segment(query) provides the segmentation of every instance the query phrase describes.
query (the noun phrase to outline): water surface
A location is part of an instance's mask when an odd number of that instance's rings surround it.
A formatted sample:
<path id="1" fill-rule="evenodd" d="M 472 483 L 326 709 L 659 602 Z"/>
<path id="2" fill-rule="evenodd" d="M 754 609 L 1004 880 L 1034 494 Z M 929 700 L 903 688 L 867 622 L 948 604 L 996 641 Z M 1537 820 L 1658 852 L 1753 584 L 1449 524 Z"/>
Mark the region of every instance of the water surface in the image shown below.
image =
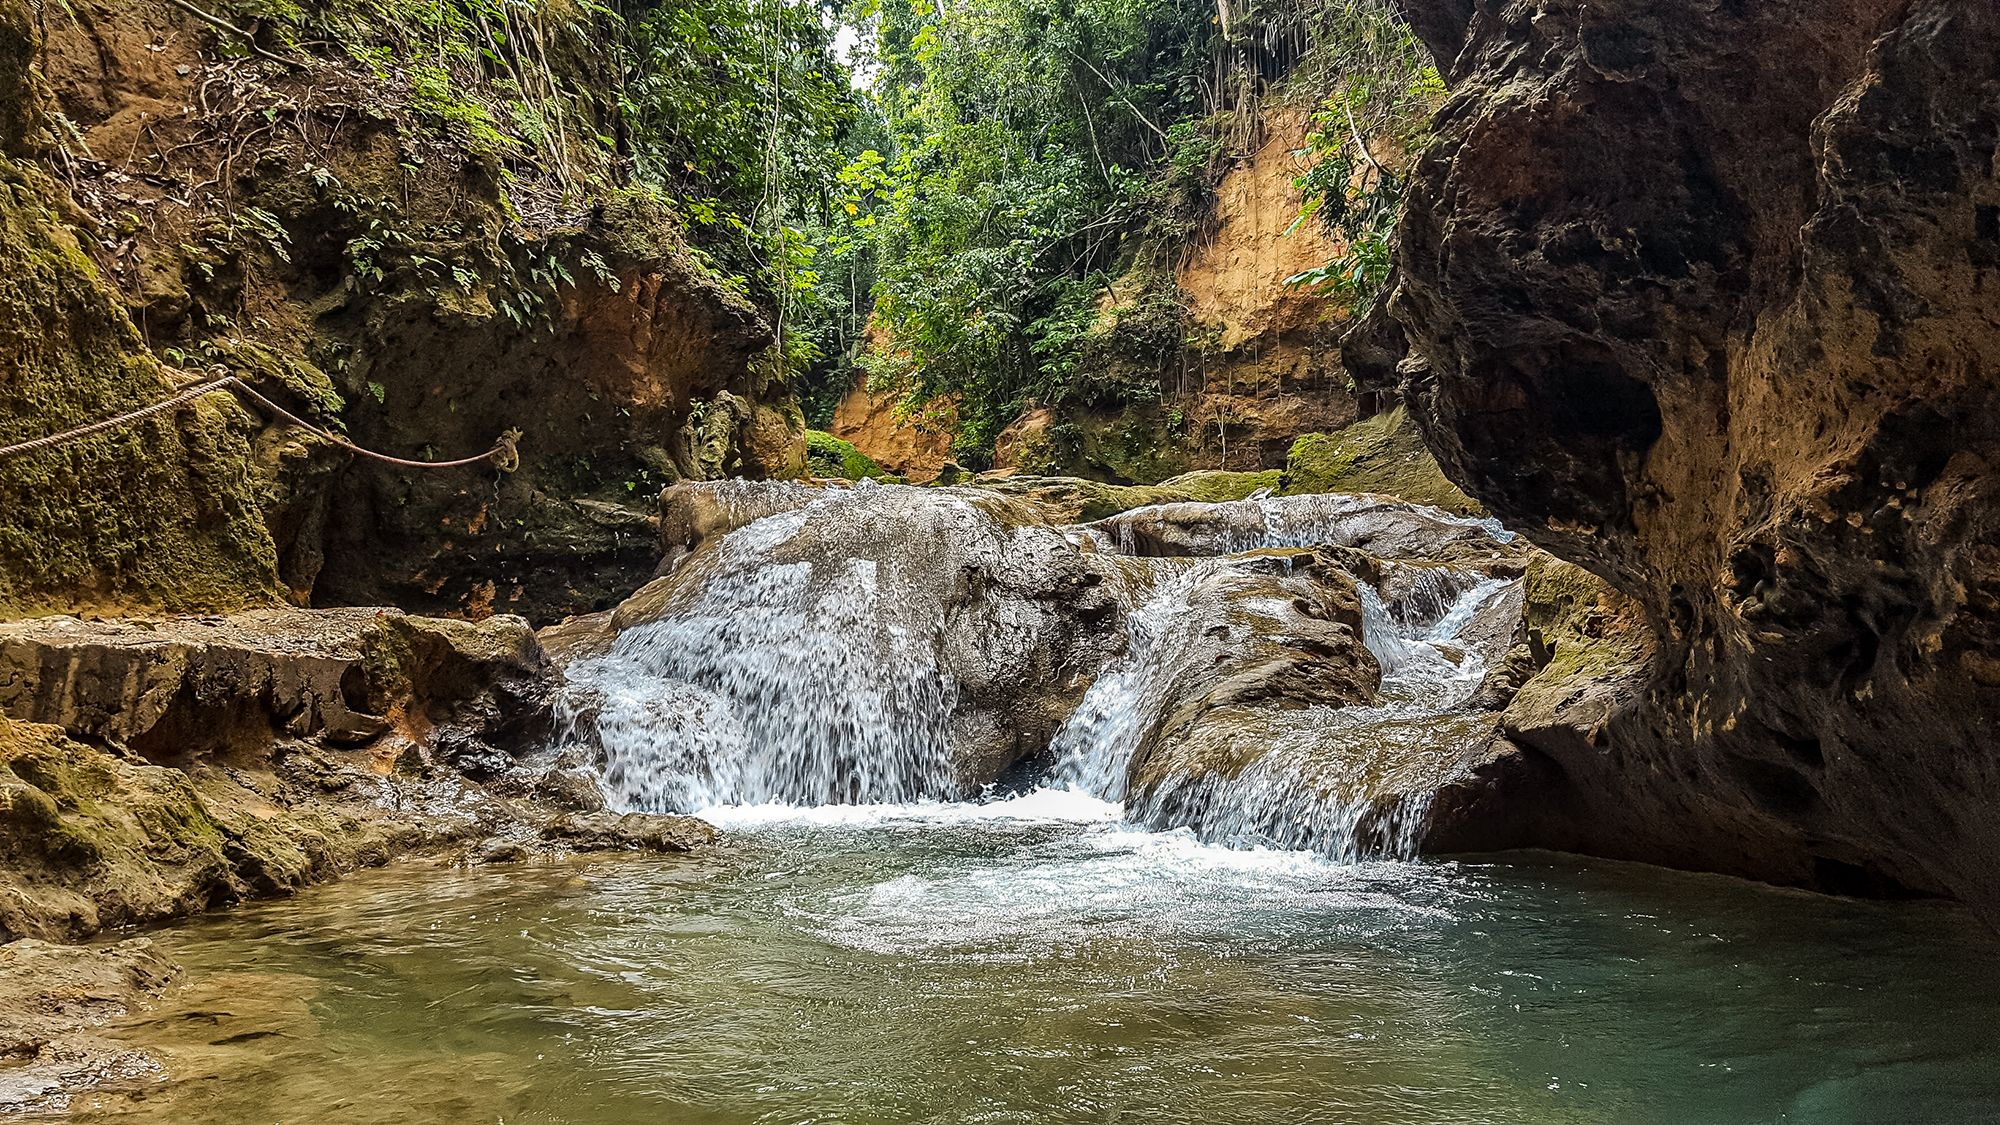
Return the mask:
<path id="1" fill-rule="evenodd" d="M 909 1122 L 1962 1122 L 1994 1119 L 2000 1108 L 2000 979 L 1992 937 L 1952 907 L 1839 900 L 1639 867 L 1517 855 L 1504 862 L 1336 864 L 1304 853 L 1230 850 L 1118 824 L 1116 806 L 1047 791 L 1000 806 L 728 810 L 733 846 L 701 860 L 624 857 L 455 871 L 391 869 L 162 931 L 156 939 L 189 969 L 189 986 L 166 1010 L 118 1032 L 159 1056 L 170 1078 L 80 1102 L 79 1118 L 176 1122 L 840 1123 Z"/>

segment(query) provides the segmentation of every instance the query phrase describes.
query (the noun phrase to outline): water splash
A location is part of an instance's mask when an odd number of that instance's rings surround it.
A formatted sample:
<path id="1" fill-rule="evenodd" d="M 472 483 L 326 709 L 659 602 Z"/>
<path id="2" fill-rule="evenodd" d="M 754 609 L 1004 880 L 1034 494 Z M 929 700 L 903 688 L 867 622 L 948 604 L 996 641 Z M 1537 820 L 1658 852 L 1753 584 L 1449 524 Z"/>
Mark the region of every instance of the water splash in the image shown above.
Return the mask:
<path id="1" fill-rule="evenodd" d="M 1048 784 L 1115 802 L 1124 801 L 1130 762 L 1163 716 L 1178 675 L 1186 670 L 1171 659 L 1171 637 L 1193 587 L 1216 566 L 1207 560 L 1194 565 L 1170 566 L 1166 560 L 1147 560 L 1162 579 L 1137 609 L 1126 615 L 1127 634 L 1124 652 L 1101 672 L 1051 741 L 1051 754 L 1055 762 Z"/>
<path id="2" fill-rule="evenodd" d="M 677 589 L 685 592 L 653 622 L 624 630 L 607 655 L 572 664 L 563 706 L 578 737 L 593 737 L 601 755 L 603 783 L 611 806 L 625 811 L 693 811 L 717 805 L 780 803 L 807 805 L 940 799 L 953 794 L 954 780 L 946 733 L 955 705 L 955 683 L 939 668 L 937 636 L 885 610 L 883 583 L 875 561 L 855 557 L 821 563 L 773 561 L 769 552 L 801 530 L 815 505 L 850 502 L 833 495 L 800 509 L 763 518 L 731 532 Z"/>
<path id="3" fill-rule="evenodd" d="M 1315 706 L 1288 715 L 1269 749 L 1235 777 L 1208 775 L 1168 784 L 1134 798 L 1126 791 L 1131 762 L 1177 698 L 1175 687 L 1194 673 L 1178 658 L 1195 647 L 1177 645 L 1173 634 L 1188 587 L 1207 569 L 1227 561 L 1205 562 L 1165 585 L 1131 619 L 1133 633 L 1126 654 L 1101 677 L 1057 737 L 1058 761 L 1051 783 L 1109 800 L 1128 800 L 1127 817 L 1156 828 L 1191 827 L 1205 840 L 1244 846 L 1313 850 L 1343 861 L 1414 857 L 1432 796 L 1486 732 L 1482 719 L 1463 710 L 1496 653 L 1458 643 L 1462 632 L 1516 584 L 1448 570 L 1417 577 L 1392 606 L 1367 582 L 1356 585 L 1363 609 L 1363 641 L 1384 669 L 1380 702 L 1369 706 Z"/>

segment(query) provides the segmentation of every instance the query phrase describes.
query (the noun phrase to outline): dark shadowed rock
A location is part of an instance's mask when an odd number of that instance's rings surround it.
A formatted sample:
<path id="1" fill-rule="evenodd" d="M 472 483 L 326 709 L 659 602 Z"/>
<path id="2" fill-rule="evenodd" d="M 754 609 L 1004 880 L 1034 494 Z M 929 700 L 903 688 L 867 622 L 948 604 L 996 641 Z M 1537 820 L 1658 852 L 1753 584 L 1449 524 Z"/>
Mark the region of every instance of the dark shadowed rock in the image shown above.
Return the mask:
<path id="1" fill-rule="evenodd" d="M 1348 359 L 1364 383 L 1404 397 L 1450 476 L 1537 543 L 1602 575 L 1635 600 L 1660 650 L 1644 683 L 1558 701 L 1525 691 L 1510 713 L 1514 740 L 1544 761 L 1514 774 L 1545 788 L 1529 838 L 1568 847 L 1844 890 L 1914 889 L 2000 904 L 2000 756 L 1990 751 L 2000 703 L 2000 335 L 1992 312 L 2000 281 L 2000 7 L 1956 0 L 1851 0 L 1692 5 L 1626 0 L 1486 4 L 1465 24 L 1466 5 L 1425 0 L 1411 6 L 1456 86 L 1411 186 L 1389 319 L 1359 335 Z"/>

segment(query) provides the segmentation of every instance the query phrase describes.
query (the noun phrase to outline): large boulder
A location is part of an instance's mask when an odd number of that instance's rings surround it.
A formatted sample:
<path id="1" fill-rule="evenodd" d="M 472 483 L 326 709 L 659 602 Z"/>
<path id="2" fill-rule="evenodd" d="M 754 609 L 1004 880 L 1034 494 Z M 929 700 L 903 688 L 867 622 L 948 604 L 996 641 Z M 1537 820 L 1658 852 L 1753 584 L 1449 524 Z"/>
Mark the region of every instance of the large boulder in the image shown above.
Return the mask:
<path id="1" fill-rule="evenodd" d="M 1181 605 L 1151 646 L 1135 709 L 1149 718 L 1135 738 L 1126 797 L 1133 816 L 1156 827 L 1188 826 L 1205 836 L 1235 842 L 1311 848 L 1348 858 L 1413 852 L 1423 840 L 1432 793 L 1470 779 L 1472 769 L 1488 757 L 1499 719 L 1476 701 L 1488 674 L 1514 647 L 1523 615 L 1519 583 L 1470 572 L 1370 559 L 1349 548 L 1225 557 L 1195 564 Z"/>
<path id="2" fill-rule="evenodd" d="M 1409 189 L 1394 292 L 1349 350 L 1349 364 L 1369 389 L 1402 396 L 1451 478 L 1527 537 L 1605 578 L 1636 603 L 1660 651 L 1641 690 L 1611 691 L 1572 737 L 1553 737 L 1554 706 L 1515 726 L 1539 762 L 1518 774 L 1540 788 L 1524 839 L 1832 889 L 1944 893 L 2000 908 L 2000 757 L 1990 750 L 2000 710 L 2000 335 L 1991 310 L 2000 278 L 2000 7 L 1957 0 L 1853 0 L 1664 5 L 1643 0 L 1520 0 L 1490 4 L 1417 0 L 1407 6 L 1455 87 Z"/>

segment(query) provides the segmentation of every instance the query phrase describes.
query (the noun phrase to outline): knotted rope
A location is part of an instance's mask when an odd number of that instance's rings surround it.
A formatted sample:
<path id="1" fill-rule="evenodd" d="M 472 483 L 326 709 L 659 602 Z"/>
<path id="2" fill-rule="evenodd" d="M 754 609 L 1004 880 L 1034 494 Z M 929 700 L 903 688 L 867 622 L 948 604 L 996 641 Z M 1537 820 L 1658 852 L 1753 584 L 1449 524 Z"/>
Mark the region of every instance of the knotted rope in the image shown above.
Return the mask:
<path id="1" fill-rule="evenodd" d="M 517 429 L 504 432 L 490 450 L 474 456 L 446 461 L 418 461 L 391 456 L 361 447 L 348 439 L 302 419 L 249 386 L 235 375 L 224 375 L 183 390 L 160 402 L 63 432 L 0 448 L 0 461 L 56 447 L 181 407 L 207 394 L 221 390 L 233 390 L 256 402 L 271 414 L 352 453 L 387 464 L 405 468 L 434 469 L 456 468 L 491 461 L 500 471 L 510 473 L 519 468 L 518 443 L 522 435 Z"/>

